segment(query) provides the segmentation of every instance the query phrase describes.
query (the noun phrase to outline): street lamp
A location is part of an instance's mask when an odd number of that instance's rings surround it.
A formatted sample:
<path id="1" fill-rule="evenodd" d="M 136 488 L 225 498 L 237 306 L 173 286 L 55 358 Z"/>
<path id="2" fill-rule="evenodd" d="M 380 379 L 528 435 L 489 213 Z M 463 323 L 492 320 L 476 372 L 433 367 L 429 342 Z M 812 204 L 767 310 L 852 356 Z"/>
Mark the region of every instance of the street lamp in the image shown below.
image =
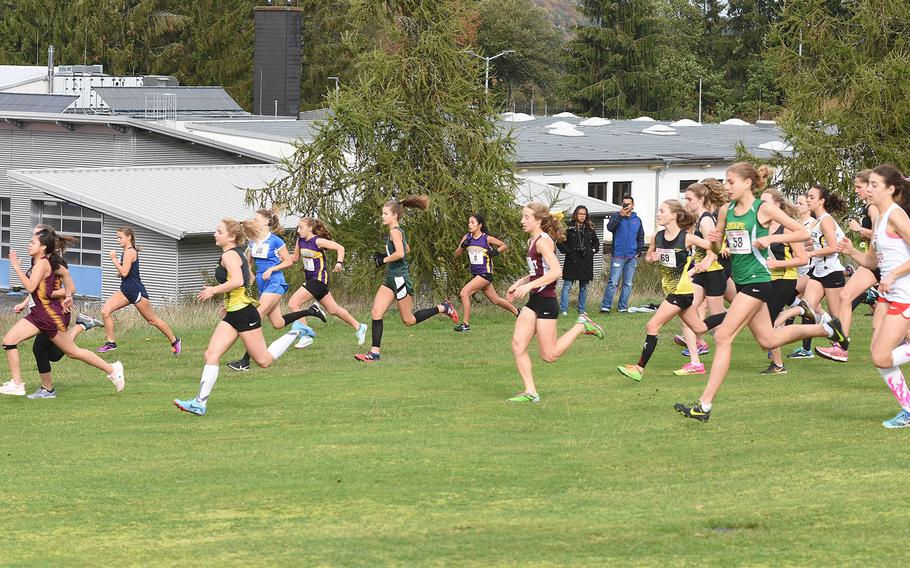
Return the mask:
<path id="1" fill-rule="evenodd" d="M 492 60 L 510 53 L 515 53 L 515 50 L 509 49 L 510 50 L 505 50 L 495 55 L 490 57 L 486 57 L 473 52 L 469 50 L 464 51 L 469 54 L 479 58 L 485 60 L 485 93 L 488 94 L 489 90 L 490 62 Z"/>
<path id="2" fill-rule="evenodd" d="M 330 76 L 326 78 L 329 80 L 334 80 L 335 84 L 335 90 L 337 91 L 339 88 L 340 81 L 339 77 L 335 76 Z"/>

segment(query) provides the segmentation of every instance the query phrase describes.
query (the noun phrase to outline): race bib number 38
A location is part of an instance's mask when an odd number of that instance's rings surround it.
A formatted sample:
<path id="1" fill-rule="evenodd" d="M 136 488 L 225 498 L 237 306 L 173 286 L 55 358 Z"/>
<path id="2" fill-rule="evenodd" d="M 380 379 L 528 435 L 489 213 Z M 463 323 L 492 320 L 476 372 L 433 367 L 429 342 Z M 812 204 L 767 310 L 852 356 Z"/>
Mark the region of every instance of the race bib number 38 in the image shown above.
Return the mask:
<path id="1" fill-rule="evenodd" d="M 749 233 L 746 230 L 740 229 L 728 230 L 726 232 L 728 248 L 731 254 L 752 254 L 752 246 Z"/>
<path id="2" fill-rule="evenodd" d="M 663 266 L 669 268 L 677 268 L 676 259 L 676 253 L 674 249 L 667 249 L 657 248 L 656 252 L 658 256 L 659 263 Z"/>

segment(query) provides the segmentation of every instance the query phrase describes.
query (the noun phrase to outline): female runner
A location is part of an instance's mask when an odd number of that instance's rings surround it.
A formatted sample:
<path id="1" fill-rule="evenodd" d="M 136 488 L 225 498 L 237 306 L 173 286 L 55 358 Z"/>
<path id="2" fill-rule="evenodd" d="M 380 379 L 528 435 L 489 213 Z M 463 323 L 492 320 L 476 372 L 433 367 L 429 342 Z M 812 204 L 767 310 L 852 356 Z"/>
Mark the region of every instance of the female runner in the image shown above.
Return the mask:
<path id="1" fill-rule="evenodd" d="M 459 294 L 462 304 L 462 323 L 454 327 L 455 332 L 465 332 L 470 330 L 471 296 L 478 291 L 482 291 L 492 303 L 508 311 L 514 315 L 518 314 L 518 309 L 498 295 L 493 284 L 492 259 L 507 250 L 507 245 L 497 238 L 488 235 L 484 216 L 475 213 L 468 220 L 469 233 L 464 236 L 459 246 L 455 251 L 455 256 L 460 257 L 463 251 L 467 251 L 472 279 L 461 290 Z"/>

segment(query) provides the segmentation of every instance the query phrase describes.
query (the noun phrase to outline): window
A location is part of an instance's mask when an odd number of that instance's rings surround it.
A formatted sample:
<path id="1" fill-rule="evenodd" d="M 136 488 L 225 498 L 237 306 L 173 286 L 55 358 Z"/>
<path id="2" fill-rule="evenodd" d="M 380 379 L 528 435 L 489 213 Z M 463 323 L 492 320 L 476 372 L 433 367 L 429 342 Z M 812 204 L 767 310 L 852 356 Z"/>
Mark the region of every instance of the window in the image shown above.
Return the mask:
<path id="1" fill-rule="evenodd" d="M 8 259 L 9 257 L 11 234 L 11 202 L 10 198 L 0 198 L 0 258 Z"/>
<path id="2" fill-rule="evenodd" d="M 698 182 L 698 180 L 681 180 L 679 184 L 679 200 L 684 203 L 685 201 L 685 192 L 688 187 L 693 184 Z"/>
<path id="3" fill-rule="evenodd" d="M 588 185 L 588 196 L 603 201 L 607 201 L 607 193 L 609 182 L 589 182 Z"/>
<path id="4" fill-rule="evenodd" d="M 46 224 L 66 235 L 77 237 L 78 241 L 65 254 L 65 259 L 69 264 L 78 265 L 101 267 L 101 242 L 102 220 L 101 213 L 72 203 L 51 201 L 34 201 L 32 206 L 33 212 L 32 219 L 34 224 Z M 4 244 L 4 250 L 8 250 L 8 244 Z"/>
<path id="5" fill-rule="evenodd" d="M 617 205 L 621 205 L 623 196 L 626 195 L 632 195 L 632 181 L 616 181 L 618 182 L 613 182 L 612 203 Z"/>
<path id="6" fill-rule="evenodd" d="M 547 185 L 555 188 L 561 190 L 565 190 L 568 184 L 566 183 L 548 183 Z"/>

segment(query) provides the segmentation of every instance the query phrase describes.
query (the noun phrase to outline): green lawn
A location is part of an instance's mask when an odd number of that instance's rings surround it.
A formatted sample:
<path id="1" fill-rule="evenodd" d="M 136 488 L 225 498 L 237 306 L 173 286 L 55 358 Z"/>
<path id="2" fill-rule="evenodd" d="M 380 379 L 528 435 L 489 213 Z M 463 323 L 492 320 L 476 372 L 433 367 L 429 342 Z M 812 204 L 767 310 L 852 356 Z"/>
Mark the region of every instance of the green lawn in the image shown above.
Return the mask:
<path id="1" fill-rule="evenodd" d="M 205 346 L 217 315 L 191 329 L 177 327 L 186 340 L 183 357 L 173 361 L 162 338 L 151 328 L 135 327 L 118 337 L 127 374 L 127 389 L 118 396 L 100 372 L 69 360 L 56 366 L 60 398 L 42 402 L 7 396 L 0 403 L 3 418 L 0 564 L 19 566 L 104 565 L 609 565 L 882 565 L 904 560 L 907 522 L 904 463 L 910 431 L 885 431 L 879 423 L 898 411 L 890 393 L 868 361 L 869 320 L 857 310 L 854 357 L 847 366 L 817 360 L 788 362 L 788 376 L 759 377 L 768 361 L 746 332 L 737 343 L 732 370 L 707 425 L 684 419 L 671 409 L 674 402 L 691 400 L 700 393 L 706 377 L 675 377 L 670 372 L 685 361 L 670 340 L 678 324 L 665 329 L 645 379 L 638 385 L 617 374 L 615 365 L 637 361 L 647 315 L 595 316 L 607 330 L 606 342 L 582 335 L 563 360 L 547 366 L 534 357 L 541 404 L 511 405 L 504 400 L 521 389 L 508 346 L 514 319 L 500 311 L 474 313 L 471 332 L 458 336 L 442 316 L 410 329 L 387 317 L 383 361 L 377 364 L 357 363 L 353 332 L 337 320 L 319 326 L 314 346 L 290 352 L 271 369 L 239 374 L 223 369 L 204 418 L 179 412 L 169 401 L 195 394 Z M 30 392 L 38 382 L 30 351 L 22 346 Z M 92 330 L 79 343 L 96 348 L 103 335 Z"/>

